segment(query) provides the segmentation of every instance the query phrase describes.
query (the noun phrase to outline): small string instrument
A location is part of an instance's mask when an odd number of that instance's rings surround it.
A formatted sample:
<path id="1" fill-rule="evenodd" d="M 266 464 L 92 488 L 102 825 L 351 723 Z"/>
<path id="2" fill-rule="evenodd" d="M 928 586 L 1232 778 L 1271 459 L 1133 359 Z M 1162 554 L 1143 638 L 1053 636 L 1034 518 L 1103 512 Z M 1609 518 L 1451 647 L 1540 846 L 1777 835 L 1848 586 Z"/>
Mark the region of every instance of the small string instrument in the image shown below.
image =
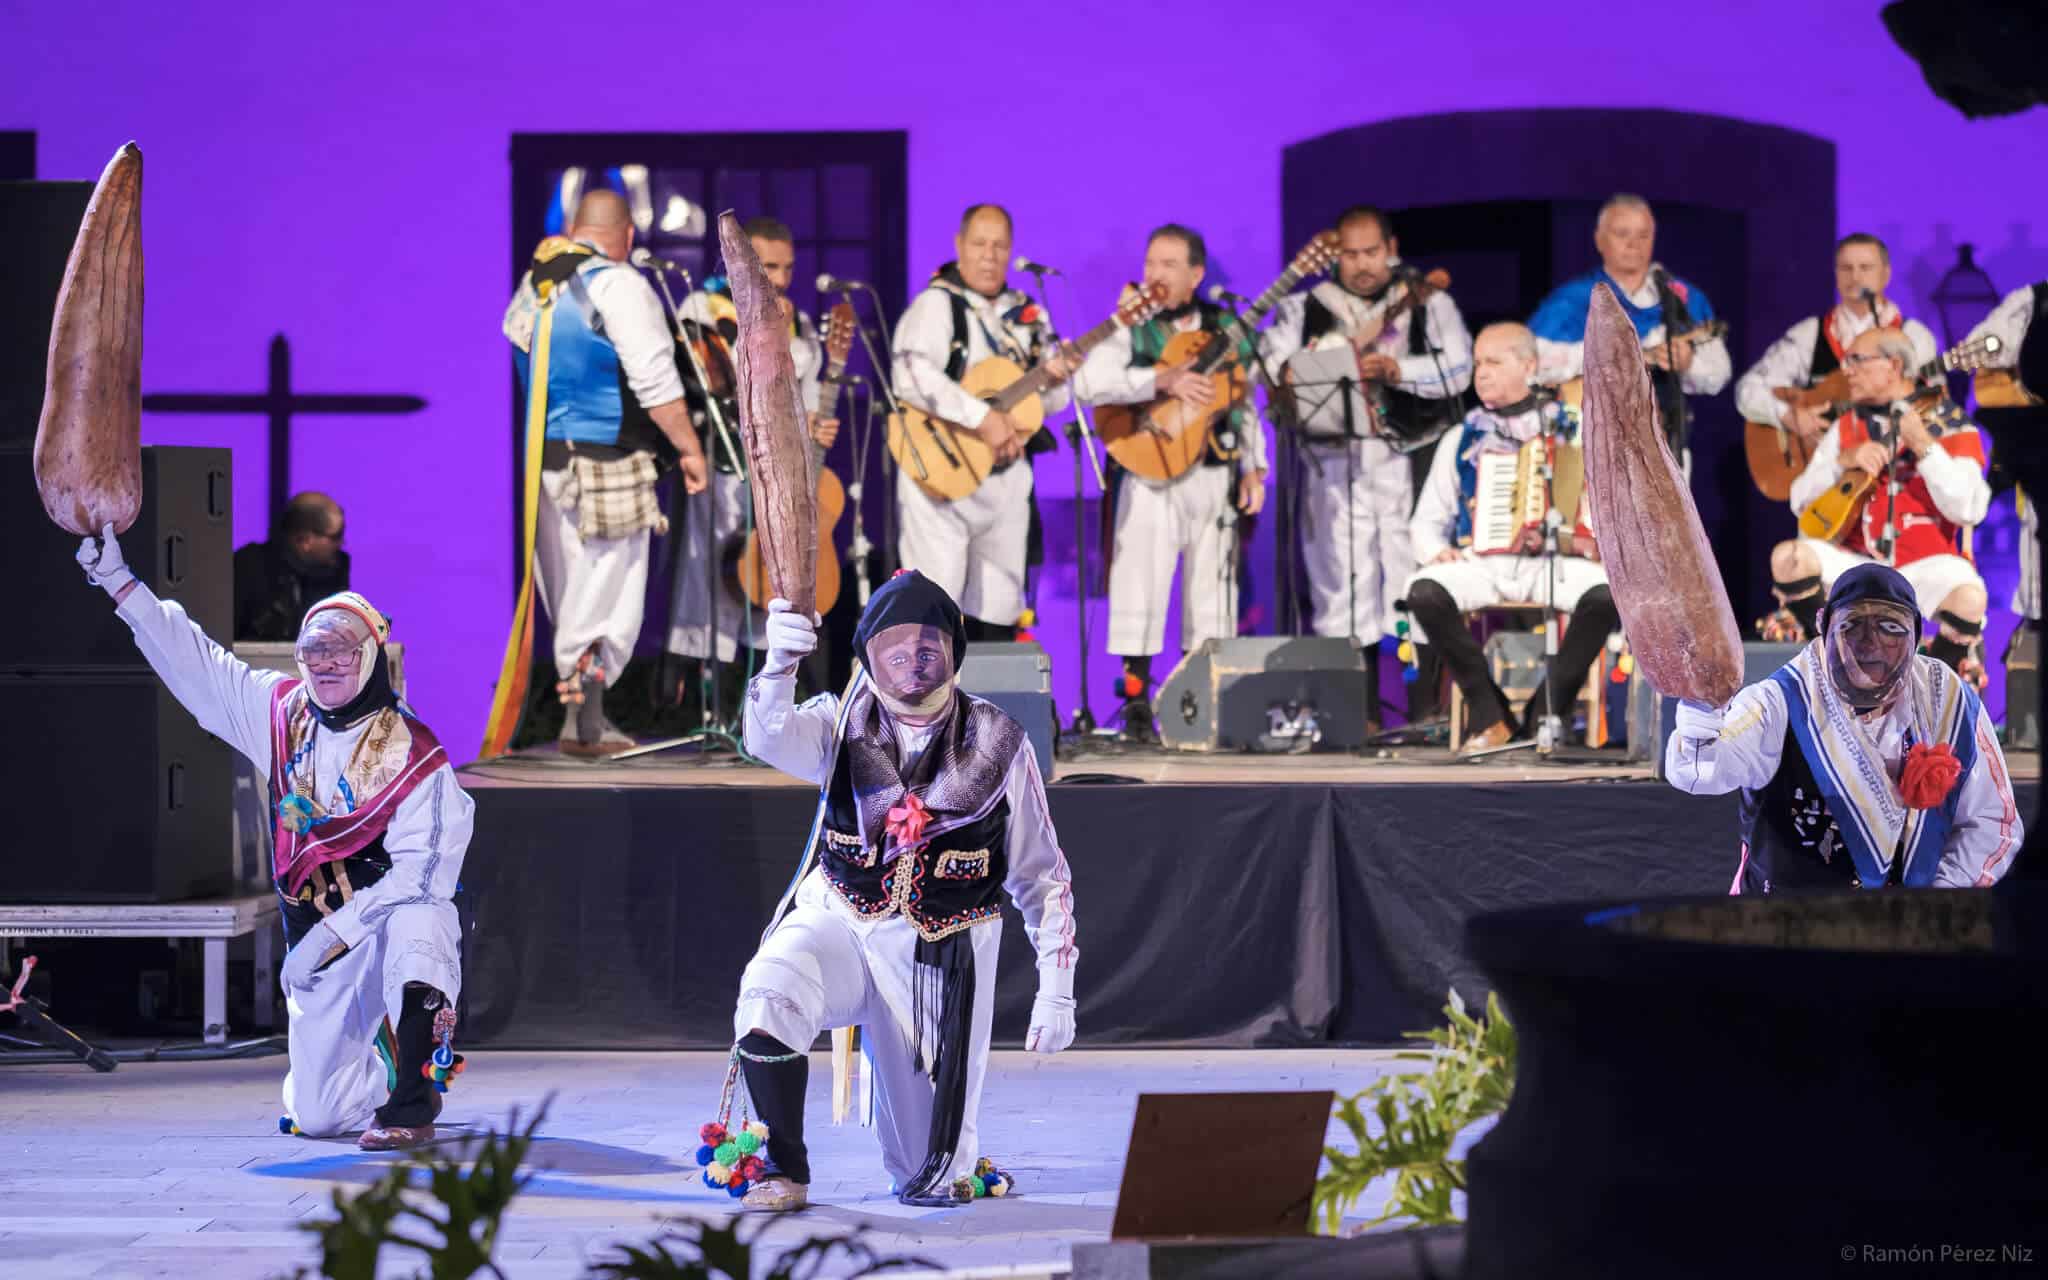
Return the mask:
<path id="1" fill-rule="evenodd" d="M 808 444 L 815 485 L 817 542 L 816 547 L 816 610 L 821 616 L 832 608 L 841 587 L 841 570 L 833 532 L 846 507 L 846 493 L 840 480 L 825 463 L 824 449 L 811 439 Z M 820 379 L 820 413 L 826 417 L 836 417 L 850 351 L 854 340 L 856 320 L 851 302 L 841 301 L 829 311 L 821 340 L 827 362 Z M 762 609 L 773 596 L 759 539 L 759 530 L 750 530 L 732 568 L 740 593 L 754 606 Z"/>
<path id="2" fill-rule="evenodd" d="M 1834 484 L 1809 503 L 1800 513 L 1798 525 L 1801 536 L 1837 542 L 1859 523 L 1880 476 L 1857 468 L 1846 468 Z M 1930 434 L 1938 439 L 1947 429 L 1931 413 L 1947 396 L 1944 388 L 1937 386 L 1918 393 L 1909 402 L 1913 410 L 1926 418 Z M 1854 409 L 1852 404 L 1838 403 L 1825 406 L 1825 412 L 1836 418 Z M 1892 443 L 1895 428 L 1878 443 Z"/>

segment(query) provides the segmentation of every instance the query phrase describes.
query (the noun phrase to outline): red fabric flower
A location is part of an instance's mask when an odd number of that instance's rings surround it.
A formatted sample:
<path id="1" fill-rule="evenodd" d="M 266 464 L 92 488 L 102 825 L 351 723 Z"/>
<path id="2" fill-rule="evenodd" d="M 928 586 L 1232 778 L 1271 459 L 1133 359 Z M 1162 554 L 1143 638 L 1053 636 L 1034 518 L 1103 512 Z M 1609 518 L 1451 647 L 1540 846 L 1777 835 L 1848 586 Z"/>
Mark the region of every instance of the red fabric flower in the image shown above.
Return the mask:
<path id="1" fill-rule="evenodd" d="M 1909 808 L 1925 810 L 1938 807 L 1944 802 L 1960 777 L 1961 765 L 1947 742 L 1931 745 L 1923 742 L 1912 746 L 1902 771 L 1899 787 L 1902 800 Z"/>
<path id="2" fill-rule="evenodd" d="M 901 805 L 890 808 L 886 816 L 885 831 L 902 848 L 913 848 L 921 842 L 923 833 L 931 818 L 930 812 L 916 794 L 906 793 Z"/>

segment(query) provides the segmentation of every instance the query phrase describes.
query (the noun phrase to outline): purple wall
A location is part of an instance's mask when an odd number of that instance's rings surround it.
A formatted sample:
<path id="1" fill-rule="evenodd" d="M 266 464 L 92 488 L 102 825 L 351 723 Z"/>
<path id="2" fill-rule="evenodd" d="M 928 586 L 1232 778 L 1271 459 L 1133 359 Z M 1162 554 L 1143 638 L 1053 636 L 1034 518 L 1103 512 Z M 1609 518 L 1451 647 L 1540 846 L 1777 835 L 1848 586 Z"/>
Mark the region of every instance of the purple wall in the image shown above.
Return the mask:
<path id="1" fill-rule="evenodd" d="M 37 130 L 42 178 L 91 179 L 125 138 L 146 152 L 145 241 L 149 258 L 145 390 L 256 390 L 272 332 L 290 335 L 300 389 L 418 393 L 430 408 L 409 418 L 307 419 L 299 431 L 293 474 L 344 501 L 360 586 L 391 613 L 408 646 L 414 698 L 460 758 L 478 741 L 508 610 L 508 376 L 498 319 L 507 293 L 508 137 L 514 131 L 909 129 L 912 277 L 948 256 L 954 217 L 970 200 L 1002 199 L 1017 213 L 1020 251 L 1066 268 L 1074 286 L 1053 296 L 1066 327 L 1109 307 L 1119 283 L 1137 272 L 1144 230 L 1168 218 L 1192 222 L 1240 281 L 1278 267 L 1280 149 L 1289 142 L 1368 120 L 1439 111 L 1557 105 L 1672 106 L 1787 125 L 1838 141 L 1841 224 L 1885 235 L 1898 257 L 1899 293 L 1915 314 L 1964 239 L 2002 287 L 2048 274 L 2048 249 L 2029 217 L 2048 197 L 2048 116 L 1971 123 L 1933 98 L 1868 6 L 1813 0 L 1633 11 L 1631 19 L 1498 1 L 1351 16 L 1187 0 L 1166 23 L 1146 6 L 1041 6 L 1027 19 L 931 3 L 889 18 L 870 7 L 706 7 L 624 0 L 572 21 L 569 9 L 370 3 L 289 13 L 215 4 L 13 5 L 1 17 L 0 127 Z M 149 416 L 145 440 L 235 448 L 238 541 L 262 536 L 264 451 L 259 421 Z M 1041 597 L 1041 635 L 1054 645 L 1061 705 L 1073 704 L 1072 601 Z M 1069 463 L 1058 453 L 1038 465 L 1048 496 L 1071 491 Z M 1826 263 L 1787 263 L 1824 301 Z M 734 61 L 749 64 L 742 92 L 720 73 Z M 1106 663 L 1095 663 L 1096 705 L 1106 711 Z"/>

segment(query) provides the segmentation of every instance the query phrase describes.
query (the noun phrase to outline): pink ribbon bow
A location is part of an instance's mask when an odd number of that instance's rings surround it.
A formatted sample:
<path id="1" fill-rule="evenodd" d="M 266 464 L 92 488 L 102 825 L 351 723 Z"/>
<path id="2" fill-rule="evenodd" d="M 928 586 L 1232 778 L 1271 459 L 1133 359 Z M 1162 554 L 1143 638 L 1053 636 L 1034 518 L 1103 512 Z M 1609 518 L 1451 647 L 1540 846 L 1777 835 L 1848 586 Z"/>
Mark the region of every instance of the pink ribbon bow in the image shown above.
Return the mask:
<path id="1" fill-rule="evenodd" d="M 910 849 L 921 843 L 924 830 L 931 819 L 931 813 L 915 794 L 906 793 L 902 804 L 889 809 L 886 816 L 885 831 L 901 848 Z"/>

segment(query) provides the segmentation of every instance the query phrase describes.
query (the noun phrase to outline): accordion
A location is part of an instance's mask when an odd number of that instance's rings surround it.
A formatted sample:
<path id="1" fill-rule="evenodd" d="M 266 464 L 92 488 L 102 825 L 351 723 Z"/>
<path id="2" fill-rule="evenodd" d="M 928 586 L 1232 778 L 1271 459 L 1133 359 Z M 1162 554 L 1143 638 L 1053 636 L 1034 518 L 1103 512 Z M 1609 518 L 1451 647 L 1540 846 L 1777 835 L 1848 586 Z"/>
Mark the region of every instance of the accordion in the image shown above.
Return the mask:
<path id="1" fill-rule="evenodd" d="M 1531 529 L 1541 530 L 1552 507 L 1560 512 L 1566 533 L 1579 526 L 1584 488 L 1583 452 L 1580 445 L 1539 438 L 1524 443 L 1518 451 L 1481 451 L 1476 462 L 1476 486 L 1472 501 L 1472 552 L 1483 555 L 1520 553 L 1522 534 Z M 1545 474 L 1546 449 L 1550 455 L 1549 475 Z"/>

